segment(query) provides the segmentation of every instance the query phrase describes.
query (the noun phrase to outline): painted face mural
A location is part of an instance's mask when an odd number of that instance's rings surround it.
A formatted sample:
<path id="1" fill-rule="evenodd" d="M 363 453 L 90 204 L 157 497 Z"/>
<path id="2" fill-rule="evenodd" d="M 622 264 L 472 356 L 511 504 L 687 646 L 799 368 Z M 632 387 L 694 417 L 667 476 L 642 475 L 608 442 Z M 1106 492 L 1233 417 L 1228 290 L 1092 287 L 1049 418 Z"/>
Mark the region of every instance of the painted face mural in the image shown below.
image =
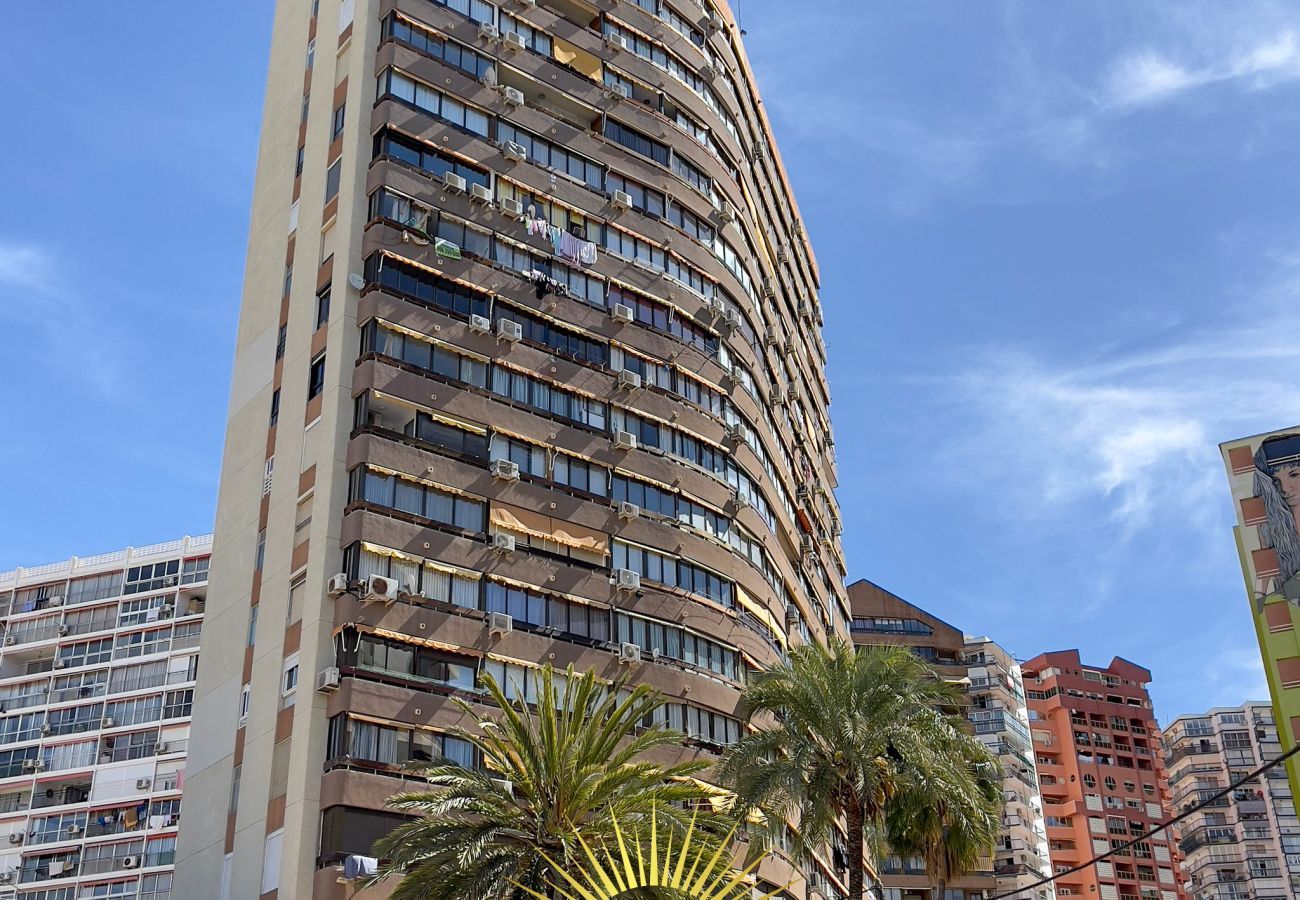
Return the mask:
<path id="1" fill-rule="evenodd" d="M 1261 547 L 1274 549 L 1278 564 L 1277 575 L 1261 576 L 1257 588 L 1263 595 L 1281 593 L 1293 602 L 1300 603 L 1300 433 L 1273 437 L 1263 441 L 1255 454 L 1255 470 L 1254 487 L 1256 496 L 1263 500 L 1265 520 L 1259 527 Z"/>

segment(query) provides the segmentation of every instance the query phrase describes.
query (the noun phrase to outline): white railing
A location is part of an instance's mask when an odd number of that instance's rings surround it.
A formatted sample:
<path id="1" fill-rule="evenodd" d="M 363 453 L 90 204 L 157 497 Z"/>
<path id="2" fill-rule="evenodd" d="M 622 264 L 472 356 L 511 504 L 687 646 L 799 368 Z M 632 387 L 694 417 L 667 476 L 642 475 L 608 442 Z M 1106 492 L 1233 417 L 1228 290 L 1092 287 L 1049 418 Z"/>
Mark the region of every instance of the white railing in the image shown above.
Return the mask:
<path id="1" fill-rule="evenodd" d="M 121 550 L 84 557 L 76 557 L 35 567 L 20 567 L 0 573 L 0 587 L 9 587 L 28 582 L 46 581 L 57 575 L 70 575 L 90 569 L 100 569 L 117 563 L 120 569 L 130 562 L 162 556 L 188 555 L 209 550 L 213 542 L 213 534 L 197 535 L 141 547 L 129 547 Z"/>

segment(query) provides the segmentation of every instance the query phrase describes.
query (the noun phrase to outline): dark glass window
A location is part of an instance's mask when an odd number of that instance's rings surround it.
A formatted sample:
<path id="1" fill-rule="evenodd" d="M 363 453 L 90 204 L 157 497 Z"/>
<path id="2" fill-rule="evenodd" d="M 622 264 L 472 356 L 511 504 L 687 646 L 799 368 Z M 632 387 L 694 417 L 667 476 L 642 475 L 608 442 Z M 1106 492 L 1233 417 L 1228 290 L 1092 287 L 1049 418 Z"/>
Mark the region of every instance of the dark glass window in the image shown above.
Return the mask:
<path id="1" fill-rule="evenodd" d="M 346 103 L 340 105 L 333 111 L 332 128 L 332 139 L 337 138 L 342 132 L 344 128 L 346 118 L 345 114 L 346 110 Z"/>
<path id="2" fill-rule="evenodd" d="M 327 203 L 337 196 L 339 190 L 341 175 L 341 158 L 333 163 L 327 171 L 326 179 L 325 194 L 324 200 Z"/>
<path id="3" fill-rule="evenodd" d="M 316 326 L 317 329 L 327 324 L 330 312 L 331 290 L 328 286 L 317 295 Z"/>
<path id="4" fill-rule="evenodd" d="M 274 389 L 271 401 L 270 426 L 274 426 L 277 424 L 280 404 L 280 397 L 281 393 L 279 389 Z"/>
<path id="5" fill-rule="evenodd" d="M 300 146 L 297 151 L 295 169 L 295 178 L 302 174 L 304 164 L 305 148 L 304 146 Z"/>
<path id="6" fill-rule="evenodd" d="M 308 399 L 313 398 L 321 393 L 324 387 L 326 358 L 324 353 L 323 353 L 311 362 L 309 371 L 308 394 Z"/>

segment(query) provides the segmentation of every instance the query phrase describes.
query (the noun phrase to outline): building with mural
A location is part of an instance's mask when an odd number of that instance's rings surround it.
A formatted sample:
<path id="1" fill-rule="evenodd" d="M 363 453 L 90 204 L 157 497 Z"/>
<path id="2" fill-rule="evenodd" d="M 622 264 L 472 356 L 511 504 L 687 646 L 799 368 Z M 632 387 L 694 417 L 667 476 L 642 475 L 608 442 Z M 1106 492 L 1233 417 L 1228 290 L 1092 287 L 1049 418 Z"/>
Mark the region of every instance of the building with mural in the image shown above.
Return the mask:
<path id="1" fill-rule="evenodd" d="M 1300 599 L 1300 427 L 1225 442 L 1220 447 L 1229 479 L 1235 517 L 1234 535 L 1244 579 L 1248 613 L 1253 620 L 1277 720 L 1280 747 L 1284 752 L 1294 746 L 1300 727 L 1300 636 L 1296 631 L 1297 609 Z M 1294 759 L 1287 761 L 1293 794 L 1298 790 L 1300 769 Z"/>

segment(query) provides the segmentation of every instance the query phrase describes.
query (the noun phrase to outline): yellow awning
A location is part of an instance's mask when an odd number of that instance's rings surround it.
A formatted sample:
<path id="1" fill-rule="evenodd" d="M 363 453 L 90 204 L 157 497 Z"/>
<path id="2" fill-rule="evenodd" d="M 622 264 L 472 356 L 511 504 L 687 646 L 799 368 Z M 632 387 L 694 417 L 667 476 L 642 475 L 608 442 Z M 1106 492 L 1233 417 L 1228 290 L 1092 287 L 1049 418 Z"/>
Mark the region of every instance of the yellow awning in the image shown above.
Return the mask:
<path id="1" fill-rule="evenodd" d="M 589 552 L 608 553 L 608 537 L 602 533 L 567 521 L 555 519 L 541 513 L 500 503 L 493 503 L 490 514 L 491 524 L 497 527 Z"/>
<path id="2" fill-rule="evenodd" d="M 783 647 L 788 646 L 785 634 L 779 623 L 770 611 L 764 606 L 751 597 L 737 584 L 735 588 L 736 598 L 741 607 L 755 616 L 768 628 L 777 642 Z"/>
<path id="3" fill-rule="evenodd" d="M 553 57 L 560 63 L 571 67 L 592 80 L 599 83 L 603 82 L 602 63 L 599 58 L 562 39 L 552 36 L 551 40 Z"/>

